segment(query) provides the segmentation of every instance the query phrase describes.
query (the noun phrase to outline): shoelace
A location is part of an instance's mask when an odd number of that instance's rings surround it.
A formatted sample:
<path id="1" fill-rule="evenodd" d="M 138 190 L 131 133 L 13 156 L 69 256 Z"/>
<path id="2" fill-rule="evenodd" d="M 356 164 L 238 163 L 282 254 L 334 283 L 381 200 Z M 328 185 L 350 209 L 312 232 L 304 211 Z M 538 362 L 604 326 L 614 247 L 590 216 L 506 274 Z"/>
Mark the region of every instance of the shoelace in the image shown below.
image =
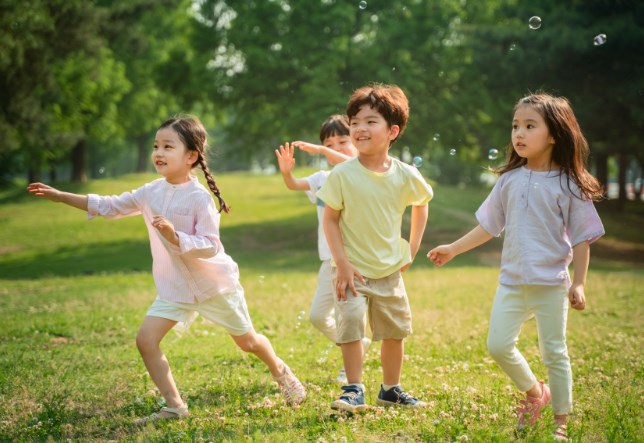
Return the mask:
<path id="1" fill-rule="evenodd" d="M 346 399 L 350 401 L 352 401 L 358 398 L 359 397 L 359 393 L 355 391 L 344 391 L 340 398 L 342 399 Z"/>
<path id="2" fill-rule="evenodd" d="M 401 403 L 413 403 L 416 399 L 412 396 L 406 392 L 401 389 L 395 389 L 394 391 L 397 395 Z"/>

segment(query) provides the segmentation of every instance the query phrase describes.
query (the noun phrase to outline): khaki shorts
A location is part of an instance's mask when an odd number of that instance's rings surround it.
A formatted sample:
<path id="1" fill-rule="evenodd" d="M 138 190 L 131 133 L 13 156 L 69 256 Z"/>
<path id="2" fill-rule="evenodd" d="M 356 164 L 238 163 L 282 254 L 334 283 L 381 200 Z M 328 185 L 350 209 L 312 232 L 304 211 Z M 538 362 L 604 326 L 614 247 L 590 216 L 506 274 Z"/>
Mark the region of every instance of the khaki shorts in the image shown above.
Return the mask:
<path id="1" fill-rule="evenodd" d="M 335 309 L 337 333 L 337 343 L 348 343 L 362 339 L 365 335 L 365 313 L 367 314 L 374 341 L 386 339 L 403 339 L 412 333 L 410 308 L 401 272 L 397 271 L 389 276 L 379 279 L 372 279 L 364 278 L 365 284 L 354 278 L 354 283 L 358 296 L 354 296 L 350 289 L 347 289 L 346 302 L 335 299 Z M 333 276 L 335 281 L 337 270 L 333 267 Z"/>
<path id="2" fill-rule="evenodd" d="M 174 327 L 180 332 L 184 332 L 199 314 L 206 320 L 222 327 L 232 336 L 240 336 L 249 332 L 253 326 L 248 311 L 243 288 L 239 284 L 234 292 L 215 296 L 201 303 L 179 303 L 156 298 L 145 315 L 177 321 L 179 323 Z"/>

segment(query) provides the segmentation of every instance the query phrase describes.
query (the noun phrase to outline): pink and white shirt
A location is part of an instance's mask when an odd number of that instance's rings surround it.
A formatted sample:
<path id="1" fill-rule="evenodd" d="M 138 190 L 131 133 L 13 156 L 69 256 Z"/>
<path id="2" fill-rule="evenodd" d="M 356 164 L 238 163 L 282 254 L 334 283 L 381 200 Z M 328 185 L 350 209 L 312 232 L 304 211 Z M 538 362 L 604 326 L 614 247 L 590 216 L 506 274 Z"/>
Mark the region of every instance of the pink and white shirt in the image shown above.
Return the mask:
<path id="1" fill-rule="evenodd" d="M 239 270 L 237 264 L 225 252 L 219 236 L 220 215 L 208 190 L 198 182 L 195 176 L 190 181 L 182 184 L 171 184 L 163 178 L 152 181 L 133 191 L 111 196 L 88 195 L 88 220 L 100 215 L 108 219 L 115 219 L 142 214 L 148 230 L 153 261 L 153 275 L 159 298 L 169 301 L 183 303 L 191 303 L 202 302 L 212 297 L 234 291 L 239 283 Z M 151 223 L 154 215 L 162 215 L 173 224 L 181 245 L 177 246 L 167 241 Z"/>

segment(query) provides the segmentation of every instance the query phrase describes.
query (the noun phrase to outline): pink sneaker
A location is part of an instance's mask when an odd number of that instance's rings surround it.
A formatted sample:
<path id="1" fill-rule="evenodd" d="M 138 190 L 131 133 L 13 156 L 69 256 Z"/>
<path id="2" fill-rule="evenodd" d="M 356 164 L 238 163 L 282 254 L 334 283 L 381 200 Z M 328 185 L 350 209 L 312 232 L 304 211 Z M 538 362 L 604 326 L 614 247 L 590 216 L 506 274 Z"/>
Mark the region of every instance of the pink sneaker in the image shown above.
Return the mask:
<path id="1" fill-rule="evenodd" d="M 527 426 L 533 426 L 540 415 L 542 410 L 549 402 L 551 398 L 550 388 L 543 381 L 539 381 L 542 389 L 542 396 L 538 399 L 526 395 L 526 399 L 520 401 L 520 405 L 516 409 L 518 416 L 518 423 L 517 428 L 520 430 Z"/>
<path id="2" fill-rule="evenodd" d="M 282 394 L 290 405 L 296 407 L 304 401 L 306 397 L 306 392 L 304 387 L 288 366 L 284 362 L 284 371 L 283 375 L 277 377 L 273 376 L 273 378 L 278 384 Z"/>

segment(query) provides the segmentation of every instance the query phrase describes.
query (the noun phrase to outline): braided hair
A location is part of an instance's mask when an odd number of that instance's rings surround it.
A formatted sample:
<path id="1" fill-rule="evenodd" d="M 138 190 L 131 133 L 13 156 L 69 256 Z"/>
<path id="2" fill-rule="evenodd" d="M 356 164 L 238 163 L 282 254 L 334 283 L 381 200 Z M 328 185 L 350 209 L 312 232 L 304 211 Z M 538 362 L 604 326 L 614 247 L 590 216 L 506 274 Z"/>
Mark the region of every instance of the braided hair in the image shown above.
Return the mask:
<path id="1" fill-rule="evenodd" d="M 221 197 L 221 193 L 209 169 L 206 158 L 205 153 L 207 146 L 207 133 L 203 125 L 198 118 L 191 116 L 177 116 L 169 119 L 162 123 L 159 129 L 170 127 L 176 131 L 188 150 L 197 152 L 198 157 L 193 166 L 194 167 L 198 164 L 201 168 L 203 172 L 209 188 L 218 200 L 219 206 L 219 212 L 230 213 L 230 208 Z"/>

